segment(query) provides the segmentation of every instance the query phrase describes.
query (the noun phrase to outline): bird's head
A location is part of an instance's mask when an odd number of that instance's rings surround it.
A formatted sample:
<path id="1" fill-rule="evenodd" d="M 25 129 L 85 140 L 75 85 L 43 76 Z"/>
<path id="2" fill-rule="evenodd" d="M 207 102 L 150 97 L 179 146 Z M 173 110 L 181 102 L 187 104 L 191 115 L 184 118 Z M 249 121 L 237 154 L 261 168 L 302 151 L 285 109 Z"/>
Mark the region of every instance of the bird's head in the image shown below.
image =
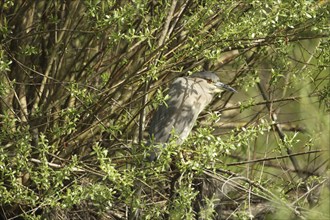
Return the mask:
<path id="1" fill-rule="evenodd" d="M 194 78 L 198 78 L 202 79 L 206 81 L 209 87 L 209 90 L 213 93 L 219 93 L 224 91 L 225 90 L 232 92 L 237 92 L 237 91 L 228 85 L 224 84 L 225 83 L 220 82 L 219 78 L 215 73 L 206 71 L 207 72 L 199 72 L 195 73 L 188 77 Z"/>

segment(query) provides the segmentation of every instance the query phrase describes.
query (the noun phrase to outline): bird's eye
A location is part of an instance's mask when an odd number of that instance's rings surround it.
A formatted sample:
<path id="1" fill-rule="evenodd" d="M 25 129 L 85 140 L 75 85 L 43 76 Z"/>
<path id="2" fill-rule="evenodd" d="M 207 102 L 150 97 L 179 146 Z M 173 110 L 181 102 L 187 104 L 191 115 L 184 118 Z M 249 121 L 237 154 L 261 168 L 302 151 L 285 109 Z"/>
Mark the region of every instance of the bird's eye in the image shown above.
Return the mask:
<path id="1" fill-rule="evenodd" d="M 214 82 L 210 79 L 207 79 L 207 81 L 209 84 Z"/>

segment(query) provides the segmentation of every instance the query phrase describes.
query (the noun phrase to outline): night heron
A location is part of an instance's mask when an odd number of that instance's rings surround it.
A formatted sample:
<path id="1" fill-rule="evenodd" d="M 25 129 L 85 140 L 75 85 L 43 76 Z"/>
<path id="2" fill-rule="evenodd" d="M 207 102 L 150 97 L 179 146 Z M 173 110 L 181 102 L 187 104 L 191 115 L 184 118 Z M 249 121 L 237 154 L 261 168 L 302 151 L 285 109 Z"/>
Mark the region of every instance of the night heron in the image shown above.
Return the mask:
<path id="1" fill-rule="evenodd" d="M 176 142 L 179 146 L 185 140 L 191 131 L 199 114 L 212 100 L 214 95 L 225 90 L 236 92 L 234 89 L 227 85 L 220 82 L 218 76 L 212 72 L 198 72 L 186 77 L 178 77 L 171 85 L 168 92 L 169 98 L 166 102 L 166 105 L 161 105 L 154 114 L 150 124 L 149 133 L 150 139 L 148 144 L 155 145 L 148 158 L 149 161 L 155 161 L 160 155 L 161 150 L 158 146 L 166 147 L 166 143 L 168 143 L 173 133 L 177 138 Z"/>

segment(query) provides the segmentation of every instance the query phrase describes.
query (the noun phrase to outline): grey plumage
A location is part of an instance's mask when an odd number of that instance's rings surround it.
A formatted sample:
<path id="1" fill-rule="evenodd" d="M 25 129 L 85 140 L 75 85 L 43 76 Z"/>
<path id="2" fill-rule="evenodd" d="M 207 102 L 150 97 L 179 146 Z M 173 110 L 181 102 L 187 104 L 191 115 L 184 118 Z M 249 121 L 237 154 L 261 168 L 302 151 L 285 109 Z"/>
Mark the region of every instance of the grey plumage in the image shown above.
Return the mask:
<path id="1" fill-rule="evenodd" d="M 220 82 L 218 77 L 215 73 L 209 72 L 198 72 L 186 77 L 179 77 L 172 83 L 169 89 L 168 94 L 170 98 L 166 101 L 167 105 L 161 105 L 154 114 L 149 127 L 149 135 L 152 140 L 149 144 L 163 144 L 164 147 L 171 137 L 173 129 L 177 137 L 177 144 L 182 144 L 191 131 L 199 115 L 212 100 L 214 95 L 224 90 L 235 91 L 233 88 Z M 156 147 L 150 152 L 149 161 L 155 161 L 159 155 L 160 149 Z"/>

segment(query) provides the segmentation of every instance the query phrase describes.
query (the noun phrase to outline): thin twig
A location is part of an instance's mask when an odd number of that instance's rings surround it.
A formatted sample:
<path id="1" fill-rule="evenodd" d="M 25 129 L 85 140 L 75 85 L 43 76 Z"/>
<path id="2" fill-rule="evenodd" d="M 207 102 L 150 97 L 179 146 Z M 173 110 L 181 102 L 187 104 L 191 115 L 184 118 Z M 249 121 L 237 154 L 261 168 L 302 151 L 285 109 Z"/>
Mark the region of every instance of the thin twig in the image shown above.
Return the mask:
<path id="1" fill-rule="evenodd" d="M 303 175 L 300 171 L 300 167 L 298 162 L 296 158 L 294 156 L 290 156 L 293 154 L 291 149 L 287 146 L 286 145 L 285 137 L 286 137 L 281 128 L 278 124 L 274 123 L 273 125 L 272 123 L 273 128 L 277 133 L 278 134 L 281 141 L 284 145 L 285 147 L 290 160 L 294 167 L 297 172 L 298 176 L 302 178 L 303 176 Z M 262 87 L 261 83 L 257 83 L 257 86 L 263 98 L 266 102 L 266 106 L 268 110 L 270 113 L 271 120 L 274 122 L 277 122 L 277 117 L 276 113 L 272 111 L 272 104 L 269 99 L 264 88 Z"/>
<path id="2" fill-rule="evenodd" d="M 282 159 L 290 157 L 308 154 L 324 152 L 324 150 L 314 150 L 312 151 L 296 153 L 289 155 L 279 156 L 264 158 L 252 160 L 246 161 L 237 162 L 226 164 L 226 166 L 233 166 L 246 164 L 262 162 L 266 161 Z"/>
<path id="3" fill-rule="evenodd" d="M 63 165 L 58 164 L 50 162 L 46 162 L 49 167 L 58 168 L 65 168 L 65 166 Z M 86 172 L 87 170 L 75 167 L 70 168 L 73 170 L 71 171 L 78 172 Z M 31 158 L 30 161 L 38 164 L 42 164 L 43 162 L 37 159 L 33 158 Z"/>

